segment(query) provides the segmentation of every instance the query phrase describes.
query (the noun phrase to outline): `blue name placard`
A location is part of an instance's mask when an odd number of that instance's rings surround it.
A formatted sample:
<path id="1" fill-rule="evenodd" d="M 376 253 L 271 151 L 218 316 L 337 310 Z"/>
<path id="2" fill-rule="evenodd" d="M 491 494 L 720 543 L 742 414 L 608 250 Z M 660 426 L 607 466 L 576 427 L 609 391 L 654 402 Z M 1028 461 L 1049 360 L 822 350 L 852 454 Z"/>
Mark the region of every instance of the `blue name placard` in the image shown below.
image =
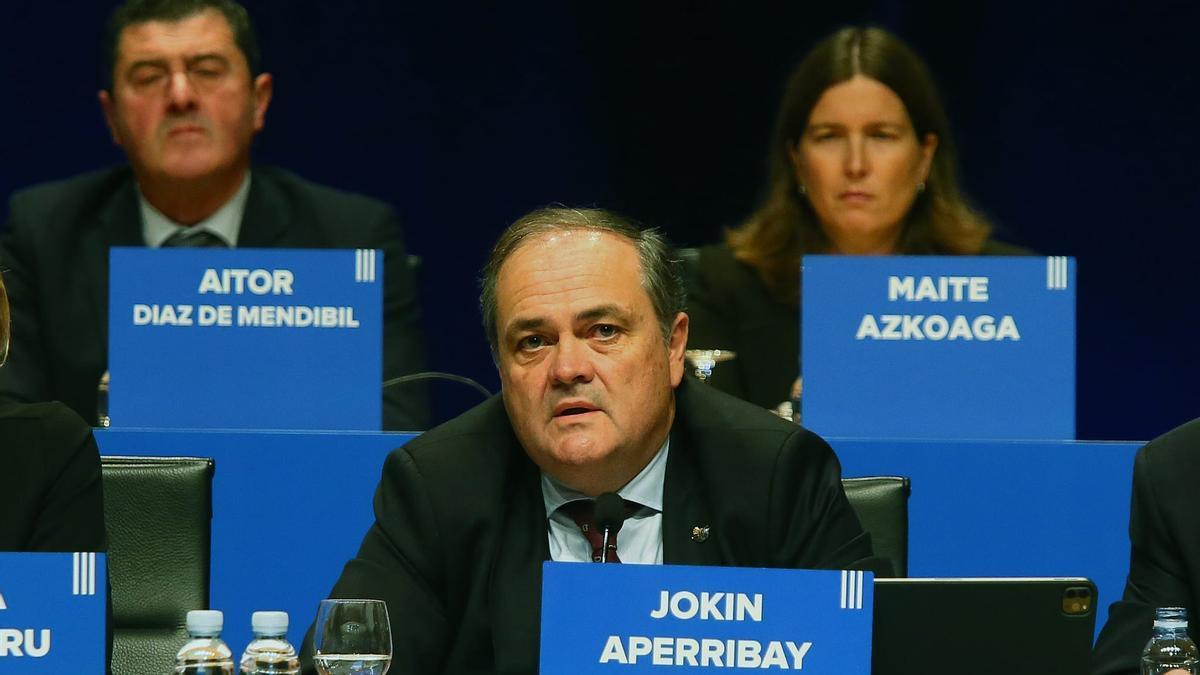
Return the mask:
<path id="1" fill-rule="evenodd" d="M 911 438 L 1074 439 L 1075 418 L 1075 261 L 1066 257 L 900 257 L 805 256 L 803 264 L 802 357 L 802 418 L 804 425 L 825 436 Z"/>
<path id="2" fill-rule="evenodd" d="M 100 553 L 26 553 L 0 552 L 0 672 L 17 675 L 25 673 L 103 673 L 106 669 L 106 577 L 105 555 Z"/>
<path id="3" fill-rule="evenodd" d="M 546 562 L 543 572 L 540 672 L 544 675 L 567 675 L 583 673 L 661 673 L 665 671 L 800 670 L 809 675 L 866 675 L 870 674 L 873 595 L 873 576 L 866 572 L 795 570 L 657 565 L 562 563 Z"/>
<path id="4" fill-rule="evenodd" d="M 111 424 L 118 427 L 379 430 L 381 422 L 382 332 L 382 253 L 376 250 L 322 250 L 177 248 L 173 249 L 113 248 L 110 260 L 109 352 L 110 381 L 108 403 Z"/>

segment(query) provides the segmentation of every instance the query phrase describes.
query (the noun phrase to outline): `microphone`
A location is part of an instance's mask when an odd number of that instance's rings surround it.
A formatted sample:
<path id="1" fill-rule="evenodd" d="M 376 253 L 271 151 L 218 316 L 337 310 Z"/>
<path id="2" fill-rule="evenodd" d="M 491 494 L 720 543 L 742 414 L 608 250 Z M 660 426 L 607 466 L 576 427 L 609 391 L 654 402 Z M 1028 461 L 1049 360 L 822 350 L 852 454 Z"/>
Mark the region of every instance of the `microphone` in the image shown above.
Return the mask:
<path id="1" fill-rule="evenodd" d="M 465 385 L 480 393 L 485 400 L 491 398 L 492 394 L 488 389 L 476 381 L 468 377 L 455 374 L 435 371 L 426 371 L 392 378 L 382 381 L 381 389 L 387 389 L 393 386 L 404 384 L 415 381 L 430 380 L 443 380 Z"/>
<path id="2" fill-rule="evenodd" d="M 607 555 L 610 539 L 615 538 L 622 526 L 626 517 L 626 509 L 624 501 L 619 495 L 610 492 L 600 494 L 596 499 L 594 507 L 594 521 L 596 526 L 602 534 L 602 543 L 601 554 L 599 562 L 607 562 Z"/>

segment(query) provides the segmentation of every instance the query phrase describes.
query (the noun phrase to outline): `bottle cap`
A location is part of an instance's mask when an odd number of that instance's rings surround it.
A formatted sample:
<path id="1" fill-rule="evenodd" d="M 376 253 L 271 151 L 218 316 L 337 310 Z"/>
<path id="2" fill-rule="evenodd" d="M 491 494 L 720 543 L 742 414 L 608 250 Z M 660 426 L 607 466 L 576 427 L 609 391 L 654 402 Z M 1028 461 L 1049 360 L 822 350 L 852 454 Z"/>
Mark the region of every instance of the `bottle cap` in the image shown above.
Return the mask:
<path id="1" fill-rule="evenodd" d="M 257 611 L 252 614 L 251 620 L 252 632 L 258 635 L 281 635 L 286 634 L 288 627 L 289 621 L 287 613 L 282 611 Z"/>
<path id="2" fill-rule="evenodd" d="M 192 610 L 187 613 L 186 620 L 186 626 L 187 630 L 190 634 L 211 636 L 219 635 L 223 627 L 223 613 L 218 610 Z"/>
<path id="3" fill-rule="evenodd" d="M 1172 630 L 1177 630 L 1186 629 L 1188 624 L 1187 619 L 1187 609 L 1179 607 L 1158 607 L 1155 611 L 1154 627 L 1159 629 Z"/>

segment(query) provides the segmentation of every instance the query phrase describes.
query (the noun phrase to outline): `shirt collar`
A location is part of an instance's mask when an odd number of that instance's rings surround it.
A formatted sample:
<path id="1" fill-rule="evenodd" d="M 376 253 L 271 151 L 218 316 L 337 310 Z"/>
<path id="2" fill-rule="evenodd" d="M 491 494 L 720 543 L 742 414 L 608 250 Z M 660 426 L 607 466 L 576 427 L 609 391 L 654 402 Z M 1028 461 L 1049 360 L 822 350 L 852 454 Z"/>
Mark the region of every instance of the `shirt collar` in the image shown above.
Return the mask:
<path id="1" fill-rule="evenodd" d="M 205 230 L 219 237 L 230 247 L 236 246 L 251 181 L 250 172 L 247 171 L 242 183 L 234 196 L 209 217 L 190 227 L 174 222 L 148 202 L 139 189 L 138 196 L 143 226 L 143 239 L 149 247 L 158 247 L 179 230 Z"/>
<path id="2" fill-rule="evenodd" d="M 661 513 L 663 506 L 663 492 L 670 439 L 669 435 L 654 457 L 638 474 L 623 487 L 618 490 L 618 494 L 624 499 L 634 502 L 641 506 Z M 563 484 L 542 471 L 541 476 L 541 484 L 546 515 L 550 516 L 566 503 L 583 499 L 591 499 L 588 496 Z"/>

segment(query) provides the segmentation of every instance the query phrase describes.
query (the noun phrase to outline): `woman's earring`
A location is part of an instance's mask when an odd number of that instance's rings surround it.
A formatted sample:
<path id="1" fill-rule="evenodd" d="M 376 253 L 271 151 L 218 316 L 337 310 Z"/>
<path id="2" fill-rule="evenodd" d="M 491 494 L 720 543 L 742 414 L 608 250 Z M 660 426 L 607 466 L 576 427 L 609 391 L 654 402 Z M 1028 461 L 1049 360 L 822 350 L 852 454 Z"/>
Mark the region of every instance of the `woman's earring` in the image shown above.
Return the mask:
<path id="1" fill-rule="evenodd" d="M 799 183 L 798 188 L 799 194 L 803 196 L 807 195 L 807 191 L 806 187 L 803 183 Z"/>
<path id="2" fill-rule="evenodd" d="M 926 185 L 924 181 L 922 181 L 917 184 L 916 190 L 917 194 L 921 194 L 925 191 Z"/>

